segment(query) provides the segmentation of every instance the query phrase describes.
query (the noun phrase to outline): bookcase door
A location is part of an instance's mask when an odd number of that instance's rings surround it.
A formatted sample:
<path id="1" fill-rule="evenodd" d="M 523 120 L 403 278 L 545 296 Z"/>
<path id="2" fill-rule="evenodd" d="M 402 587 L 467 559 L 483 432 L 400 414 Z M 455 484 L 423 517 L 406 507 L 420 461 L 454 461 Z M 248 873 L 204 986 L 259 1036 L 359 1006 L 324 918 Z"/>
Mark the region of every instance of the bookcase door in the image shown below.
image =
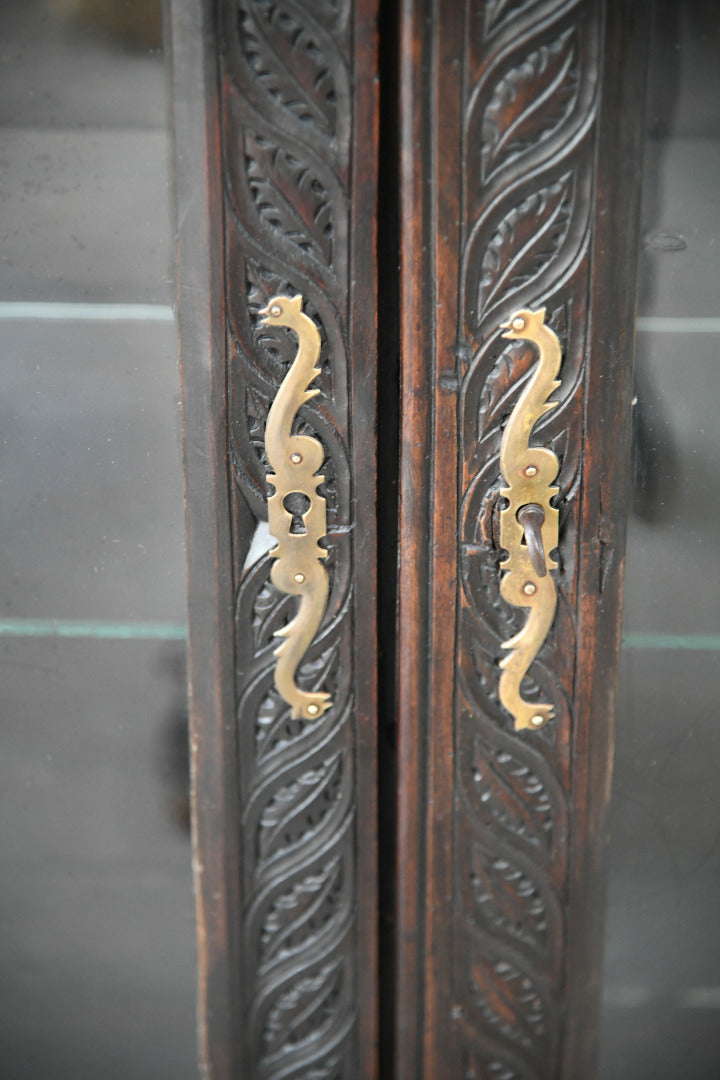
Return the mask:
<path id="1" fill-rule="evenodd" d="M 376 678 L 375 484 L 377 65 L 374 0 L 283 0 L 279 3 L 180 0 L 171 7 L 189 589 L 189 638 L 195 863 L 199 945 L 199 1021 L 201 1070 L 214 1080 L 376 1077 L 377 889 L 375 770 Z M 302 481 L 282 480 L 295 468 Z"/>
<path id="2" fill-rule="evenodd" d="M 397 965 L 394 1076 L 432 1080 L 585 1080 L 593 1074 L 597 1037 L 604 913 L 603 862 L 612 755 L 630 460 L 633 321 L 647 14 L 645 5 L 584 0 L 522 3 L 422 0 L 405 6 L 402 24 L 401 327 L 401 408 L 398 741 Z M 525 510 L 542 522 L 522 525 Z"/>

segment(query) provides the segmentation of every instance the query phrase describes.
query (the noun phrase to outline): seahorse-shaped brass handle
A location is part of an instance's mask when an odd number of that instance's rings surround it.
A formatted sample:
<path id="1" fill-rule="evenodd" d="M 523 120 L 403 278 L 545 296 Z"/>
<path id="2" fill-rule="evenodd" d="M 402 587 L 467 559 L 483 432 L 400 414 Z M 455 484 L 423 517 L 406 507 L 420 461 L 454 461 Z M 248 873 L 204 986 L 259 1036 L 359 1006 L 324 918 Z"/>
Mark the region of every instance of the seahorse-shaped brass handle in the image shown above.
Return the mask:
<path id="1" fill-rule="evenodd" d="M 555 333 L 544 324 L 545 307 L 535 311 L 520 309 L 503 327 L 506 338 L 528 340 L 538 348 L 538 362 L 506 425 L 501 444 L 500 465 L 507 487 L 500 491 L 509 503 L 500 513 L 500 544 L 509 554 L 500 565 L 505 572 L 500 585 L 502 597 L 514 606 L 531 609 L 525 627 L 501 646 L 512 651 L 500 663 L 499 697 L 502 704 L 513 716 L 516 730 L 541 728 L 555 714 L 552 704 L 525 701 L 520 692 L 521 682 L 538 653 L 553 622 L 557 602 L 556 585 L 549 571 L 558 566 L 549 553 L 558 546 L 558 510 L 549 502 L 559 489 L 553 485 L 559 470 L 559 459 L 550 449 L 528 445 L 536 422 L 558 403 L 547 399 L 560 384 L 557 377 L 561 364 L 560 343 Z"/>
<path id="2" fill-rule="evenodd" d="M 307 388 L 319 373 L 320 336 L 315 324 L 302 310 L 302 296 L 291 297 L 277 296 L 261 311 L 262 325 L 288 327 L 298 338 L 298 350 L 270 408 L 266 425 L 265 451 L 273 472 L 267 478 L 276 491 L 268 500 L 268 530 L 278 543 L 270 554 L 276 559 L 271 570 L 271 581 L 282 592 L 300 597 L 299 609 L 292 621 L 275 634 L 284 639 L 273 653 L 277 659 L 274 676 L 276 689 L 292 709 L 292 718 L 317 718 L 332 705 L 327 692 L 306 692 L 296 685 L 296 672 L 320 625 L 327 606 L 329 587 L 328 573 L 322 561 L 328 553 L 318 542 L 326 536 L 326 501 L 316 490 L 325 477 L 317 474 L 324 460 L 323 446 L 315 437 L 290 433 L 299 407 L 321 391 Z M 293 512 L 286 500 L 294 495 L 295 507 L 300 502 L 309 507 L 303 512 Z"/>

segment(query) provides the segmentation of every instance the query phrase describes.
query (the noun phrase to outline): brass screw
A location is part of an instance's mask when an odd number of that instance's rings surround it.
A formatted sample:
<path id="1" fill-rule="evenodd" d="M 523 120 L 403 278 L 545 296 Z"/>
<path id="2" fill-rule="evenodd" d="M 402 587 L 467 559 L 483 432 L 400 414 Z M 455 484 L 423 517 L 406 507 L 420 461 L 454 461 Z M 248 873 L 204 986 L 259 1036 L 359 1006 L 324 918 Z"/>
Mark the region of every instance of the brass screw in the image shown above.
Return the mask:
<path id="1" fill-rule="evenodd" d="M 535 584 L 531 582 L 527 582 L 523 587 L 523 593 L 529 596 L 533 595 L 538 590 Z"/>
<path id="2" fill-rule="evenodd" d="M 273 304 L 270 308 L 270 315 L 274 317 L 278 317 L 282 312 L 281 306 L 277 304 Z"/>
<path id="3" fill-rule="evenodd" d="M 303 583 L 305 580 L 305 575 L 299 572 L 294 575 L 294 580 L 298 583 Z"/>
<path id="4" fill-rule="evenodd" d="M 316 704 L 309 704 L 307 707 L 307 713 L 312 716 L 318 715 L 319 710 L 319 706 Z"/>
<path id="5" fill-rule="evenodd" d="M 515 331 L 519 331 L 525 328 L 525 320 L 520 317 L 515 317 L 512 322 L 512 327 Z"/>
<path id="6" fill-rule="evenodd" d="M 538 728 L 544 725 L 545 721 L 545 717 L 540 714 L 535 714 L 531 719 L 531 723 L 534 727 Z"/>
<path id="7" fill-rule="evenodd" d="M 524 471 L 525 476 L 529 477 L 533 477 L 537 475 L 538 471 L 537 467 L 533 465 L 528 465 Z"/>
<path id="8" fill-rule="evenodd" d="M 301 463 L 303 459 L 300 453 L 295 452 L 290 455 L 290 461 L 295 464 Z"/>

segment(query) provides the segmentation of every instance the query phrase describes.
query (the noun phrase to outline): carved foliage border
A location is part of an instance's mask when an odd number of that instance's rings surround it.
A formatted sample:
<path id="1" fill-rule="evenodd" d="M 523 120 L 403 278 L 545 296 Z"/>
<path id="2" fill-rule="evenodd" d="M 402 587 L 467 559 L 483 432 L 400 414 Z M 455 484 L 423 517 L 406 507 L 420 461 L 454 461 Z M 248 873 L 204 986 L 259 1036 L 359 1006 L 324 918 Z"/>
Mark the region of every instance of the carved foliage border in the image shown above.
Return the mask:
<path id="1" fill-rule="evenodd" d="M 577 595 L 576 566 L 583 418 L 593 161 L 598 92 L 601 0 L 467 0 L 463 168 L 463 237 L 461 257 L 458 361 L 460 366 L 460 562 L 457 643 L 453 989 L 457 1018 L 455 1075 L 472 1080 L 547 1080 L 557 1076 L 562 1032 L 562 998 L 569 821 Z M 540 732 L 515 733 L 496 696 L 501 644 L 521 627 L 525 615 L 506 605 L 499 594 L 498 500 L 501 483 L 499 452 L 502 429 L 536 359 L 528 345 L 503 341 L 497 326 L 520 307 L 547 305 L 549 323 L 561 338 L 564 359 L 559 404 L 537 428 L 534 436 L 559 456 L 561 491 L 559 601 L 554 627 L 529 674 L 525 691 L 555 703 L 557 719 Z"/>
<path id="2" fill-rule="evenodd" d="M 243 850 L 241 860 L 243 1030 L 249 1074 L 264 1078 L 350 1078 L 355 1073 L 355 795 L 350 624 L 352 599 L 351 480 L 349 449 L 347 330 L 349 192 L 348 183 L 351 134 L 351 0 L 220 0 L 221 80 L 224 205 L 229 454 L 234 528 L 236 690 Z M 320 394 L 300 410 L 298 430 L 318 436 L 326 451 L 322 492 L 327 500 L 330 595 L 326 619 L 297 676 L 301 686 L 331 690 L 334 707 L 315 722 L 293 720 L 273 686 L 273 633 L 292 617 L 292 600 L 277 592 L 269 580 L 270 556 L 248 553 L 250 536 L 263 537 L 267 491 L 264 434 L 268 408 L 297 347 L 293 338 L 257 329 L 257 312 L 274 294 L 303 294 L 306 312 L 316 321 L 322 338 Z"/>

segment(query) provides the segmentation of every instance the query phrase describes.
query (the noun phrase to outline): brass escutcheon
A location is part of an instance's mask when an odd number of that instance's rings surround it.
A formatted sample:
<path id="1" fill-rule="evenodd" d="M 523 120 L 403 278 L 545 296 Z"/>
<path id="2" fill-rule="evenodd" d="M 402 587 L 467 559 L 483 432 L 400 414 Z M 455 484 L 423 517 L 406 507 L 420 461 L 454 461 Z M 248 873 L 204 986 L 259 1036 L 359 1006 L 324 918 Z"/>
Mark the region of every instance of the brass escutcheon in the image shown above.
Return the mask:
<path id="1" fill-rule="evenodd" d="M 329 592 L 328 574 L 323 562 L 328 553 L 319 543 L 326 535 L 326 501 L 316 490 L 325 477 L 317 474 L 325 458 L 322 444 L 313 436 L 292 434 L 292 424 L 300 406 L 320 392 L 317 388 L 307 389 L 319 373 L 320 335 L 314 323 L 302 310 L 302 296 L 275 296 L 261 312 L 263 326 L 289 328 L 298 338 L 298 350 L 269 410 L 265 436 L 266 455 L 273 471 L 267 478 L 275 489 L 268 501 L 268 526 L 278 545 L 269 553 L 275 558 L 271 571 L 271 581 L 281 592 L 301 598 L 297 614 L 288 625 L 275 633 L 283 640 L 274 653 L 276 660 L 274 679 L 276 690 L 291 707 L 293 718 L 317 718 L 331 707 L 330 695 L 324 691 L 308 692 L 297 687 L 296 672 L 319 628 L 326 610 Z M 304 496 L 310 507 L 301 515 L 302 531 L 292 531 L 293 515 L 286 507 L 285 500 L 294 493 Z"/>
<path id="2" fill-rule="evenodd" d="M 524 309 L 516 312 L 507 323 L 501 324 L 505 338 L 526 340 L 534 344 L 538 352 L 537 364 L 504 429 L 500 455 L 501 470 L 507 486 L 500 491 L 508 503 L 500 512 L 500 545 L 509 553 L 500 566 L 504 572 L 500 585 L 502 597 L 515 607 L 529 609 L 527 621 L 520 631 L 501 645 L 511 652 L 500 661 L 499 697 L 502 704 L 514 718 L 515 730 L 538 729 L 554 717 L 554 707 L 550 703 L 525 701 L 520 691 L 521 683 L 538 653 L 554 620 L 557 603 L 556 585 L 549 571 L 558 568 L 550 553 L 558 546 L 558 510 L 550 503 L 559 490 L 554 484 L 559 470 L 558 456 L 548 448 L 528 445 L 532 430 L 540 418 L 558 403 L 547 399 L 560 384 L 557 378 L 562 360 L 559 340 L 554 332 L 544 324 L 545 307 L 535 311 Z"/>

